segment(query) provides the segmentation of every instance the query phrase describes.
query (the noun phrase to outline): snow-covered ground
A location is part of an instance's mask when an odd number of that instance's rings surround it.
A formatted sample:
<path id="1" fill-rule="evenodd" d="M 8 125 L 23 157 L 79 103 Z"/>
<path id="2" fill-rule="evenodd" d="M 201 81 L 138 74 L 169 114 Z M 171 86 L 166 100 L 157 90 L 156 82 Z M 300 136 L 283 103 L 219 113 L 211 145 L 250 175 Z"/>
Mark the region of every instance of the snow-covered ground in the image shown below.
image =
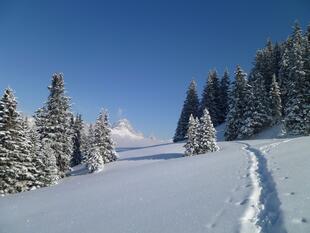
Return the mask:
<path id="1" fill-rule="evenodd" d="M 310 185 L 307 181 L 310 177 L 310 137 L 295 138 L 263 139 L 229 142 L 219 142 L 220 151 L 192 157 L 182 157 L 183 143 L 174 144 L 170 143 L 125 149 L 119 153 L 120 159 L 116 162 L 107 164 L 103 172 L 95 174 L 85 174 L 83 166 L 77 167 L 72 176 L 63 180 L 56 186 L 8 196 L 0 197 L 0 233 L 62 232 L 71 233 L 88 232 L 131 233 L 212 232 L 246 232 L 250 233 L 261 232 L 288 232 L 305 233 L 310 232 Z"/>

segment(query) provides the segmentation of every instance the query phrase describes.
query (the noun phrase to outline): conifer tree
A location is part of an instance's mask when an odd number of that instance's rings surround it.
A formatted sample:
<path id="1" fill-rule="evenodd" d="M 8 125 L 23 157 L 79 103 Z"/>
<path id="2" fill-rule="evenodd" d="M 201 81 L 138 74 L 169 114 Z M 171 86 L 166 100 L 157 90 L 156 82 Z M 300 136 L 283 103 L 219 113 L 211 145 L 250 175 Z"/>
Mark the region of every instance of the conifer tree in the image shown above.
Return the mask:
<path id="1" fill-rule="evenodd" d="M 292 37 L 292 46 L 289 52 L 288 67 L 289 65 L 289 89 L 287 95 L 287 103 L 285 107 L 285 124 L 286 132 L 293 135 L 306 135 L 310 134 L 308 130 L 310 112 L 309 111 L 309 98 L 306 94 L 310 87 L 305 86 L 306 80 L 306 73 L 304 69 L 304 55 L 305 51 L 304 44 L 304 40 L 301 29 L 298 23 L 296 23 L 294 29 Z"/>
<path id="2" fill-rule="evenodd" d="M 273 123 L 277 123 L 281 120 L 282 114 L 282 109 L 281 98 L 280 89 L 278 84 L 276 80 L 276 76 L 274 74 L 272 81 L 270 93 L 270 99 L 271 111 L 271 115 Z"/>
<path id="3" fill-rule="evenodd" d="M 227 69 L 226 69 L 220 83 L 220 91 L 219 116 L 219 122 L 220 124 L 224 122 L 226 119 L 226 118 L 229 108 L 228 99 L 229 101 L 229 92 L 230 84 L 229 75 Z"/>
<path id="4" fill-rule="evenodd" d="M 94 147 L 90 149 L 88 158 L 87 159 L 86 165 L 90 173 L 91 172 L 98 172 L 102 170 L 104 166 L 104 161 L 102 156 L 99 150 L 99 148 L 95 147 Z"/>
<path id="5" fill-rule="evenodd" d="M 257 105 L 256 107 L 254 93 L 253 89 L 254 89 L 248 82 L 246 85 L 245 92 L 244 105 L 244 109 L 241 123 L 238 129 L 238 133 L 237 138 L 240 139 L 246 139 L 251 137 L 254 133 L 257 126 L 260 122 L 259 121 L 255 121 L 258 116 Z M 258 126 L 261 127 L 261 125 Z"/>
<path id="6" fill-rule="evenodd" d="M 215 126 L 219 124 L 220 122 L 220 94 L 219 83 L 217 73 L 214 69 L 214 71 L 209 72 L 208 79 L 203 91 L 200 107 L 200 116 L 203 116 L 204 110 L 206 108 L 208 109 L 212 121 Z"/>
<path id="7" fill-rule="evenodd" d="M 94 128 L 92 124 L 90 124 L 87 129 L 87 131 L 84 126 L 84 130 L 82 132 L 81 138 L 82 140 L 81 146 L 82 156 L 82 162 L 85 163 L 87 162 L 87 158 L 88 158 L 92 147 L 94 146 Z"/>
<path id="8" fill-rule="evenodd" d="M 219 150 L 219 148 L 216 143 L 216 132 L 212 122 L 208 111 L 206 107 L 203 113 L 203 115 L 200 119 L 200 122 L 198 131 L 198 135 L 199 153 L 201 154 L 209 152 L 213 152 Z"/>
<path id="9" fill-rule="evenodd" d="M 23 121 L 22 123 L 24 132 L 25 132 L 26 140 L 28 142 L 29 154 L 30 157 L 34 168 L 30 171 L 34 177 L 35 181 L 33 185 L 37 188 L 46 186 L 46 184 L 42 182 L 42 178 L 45 177 L 44 168 L 45 168 L 45 164 L 43 164 L 43 160 L 41 154 L 40 148 L 41 144 L 38 133 L 37 134 L 36 126 L 31 124 L 28 118 L 26 117 Z"/>
<path id="10" fill-rule="evenodd" d="M 83 122 L 82 117 L 79 113 L 75 118 L 72 117 L 73 124 L 72 129 L 73 127 L 73 153 L 71 163 L 72 166 L 75 166 L 81 163 L 82 161 L 82 140 L 83 126 Z"/>
<path id="11" fill-rule="evenodd" d="M 43 166 L 42 168 L 43 172 L 43 175 L 39 177 L 39 181 L 44 185 L 42 186 L 48 186 L 56 184 L 59 179 L 59 175 L 57 163 L 55 150 L 52 147 L 53 143 L 49 140 L 51 139 L 44 138 L 41 142 L 40 144 L 39 155 L 41 158 Z"/>
<path id="12" fill-rule="evenodd" d="M 282 45 L 276 42 L 273 50 L 273 71 L 272 73 L 277 77 L 275 78 L 279 78 L 279 74 L 281 66 L 279 65 L 281 65 L 282 49 Z M 277 80 L 276 80 L 277 82 L 279 81 Z"/>
<path id="13" fill-rule="evenodd" d="M 199 153 L 199 149 L 198 134 L 199 122 L 198 118 L 195 119 L 191 113 L 189 120 L 189 125 L 187 133 L 187 141 L 184 147 L 185 147 L 185 156 L 191 156 L 195 155 Z"/>
<path id="14" fill-rule="evenodd" d="M 4 194 L 9 193 L 14 193 L 29 190 L 34 186 L 35 180 L 33 173 L 35 172 L 35 168 L 32 163 L 33 162 L 30 153 L 30 143 L 27 139 L 23 120 L 17 110 L 17 103 L 14 95 L 12 89 L 6 89 L 3 96 L 0 101 L 0 193 Z"/>
<path id="15" fill-rule="evenodd" d="M 72 139 L 71 116 L 72 116 L 69 97 L 66 96 L 64 85 L 64 79 L 62 74 L 54 74 L 52 77 L 52 82 L 49 88 L 50 93 L 47 101 L 44 107 L 38 110 L 36 116 L 36 122 L 40 136 L 40 140 L 47 139 L 51 145 L 50 145 L 55 154 L 59 173 L 60 177 L 63 177 L 69 169 L 73 146 L 72 143 Z"/>
<path id="16" fill-rule="evenodd" d="M 310 133 L 310 23 L 307 28 L 307 30 L 304 41 L 304 45 L 305 49 L 304 54 L 304 62 L 303 66 L 305 74 L 305 81 L 303 87 L 303 94 L 305 98 L 305 103 L 303 107 L 305 114 L 306 119 L 305 120 L 305 134 L 309 135 Z"/>
<path id="17" fill-rule="evenodd" d="M 246 90 L 247 82 L 246 75 L 239 65 L 238 64 L 235 74 L 235 79 L 230 96 L 230 103 L 229 110 L 227 118 L 227 123 L 225 131 L 225 139 L 229 141 L 236 139 L 239 133 L 239 130 L 242 125 L 242 121 L 244 112 L 244 107 L 246 95 Z"/>
<path id="18" fill-rule="evenodd" d="M 198 99 L 196 83 L 194 80 L 192 80 L 188 89 L 186 98 L 183 105 L 182 111 L 180 117 L 178 121 L 177 127 L 173 140 L 175 142 L 181 141 L 187 138 L 186 137 L 189 122 L 189 118 L 191 114 L 195 117 L 199 116 L 198 115 L 199 107 L 199 99 Z"/>
<path id="19" fill-rule="evenodd" d="M 290 36 L 284 44 L 283 42 L 283 50 L 280 63 L 279 78 L 279 84 L 281 92 L 281 100 L 283 108 L 282 115 L 283 115 L 288 99 L 289 82 L 290 64 L 289 65 L 290 61 L 289 56 L 292 46 L 292 39 Z"/>
<path id="20" fill-rule="evenodd" d="M 107 112 L 105 111 L 101 111 L 97 120 L 95 124 L 94 131 L 94 144 L 92 150 L 95 146 L 98 150 L 99 151 L 95 150 L 96 154 L 99 152 L 103 159 L 104 163 L 106 163 L 114 161 L 118 158 L 117 157 L 114 147 L 114 143 L 111 137 L 110 133 L 111 131 L 109 126 Z"/>

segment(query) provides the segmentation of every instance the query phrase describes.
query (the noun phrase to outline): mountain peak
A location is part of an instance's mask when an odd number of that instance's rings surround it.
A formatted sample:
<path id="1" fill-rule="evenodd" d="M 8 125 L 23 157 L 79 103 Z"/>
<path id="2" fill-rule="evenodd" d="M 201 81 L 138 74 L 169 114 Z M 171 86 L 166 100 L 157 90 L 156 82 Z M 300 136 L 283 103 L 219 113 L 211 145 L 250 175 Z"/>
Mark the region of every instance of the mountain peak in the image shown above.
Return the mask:
<path id="1" fill-rule="evenodd" d="M 142 133 L 141 132 L 137 132 L 132 126 L 128 119 L 124 118 L 123 118 L 114 123 L 112 127 L 112 135 L 122 137 L 126 137 L 134 139 L 143 139 L 144 137 Z"/>

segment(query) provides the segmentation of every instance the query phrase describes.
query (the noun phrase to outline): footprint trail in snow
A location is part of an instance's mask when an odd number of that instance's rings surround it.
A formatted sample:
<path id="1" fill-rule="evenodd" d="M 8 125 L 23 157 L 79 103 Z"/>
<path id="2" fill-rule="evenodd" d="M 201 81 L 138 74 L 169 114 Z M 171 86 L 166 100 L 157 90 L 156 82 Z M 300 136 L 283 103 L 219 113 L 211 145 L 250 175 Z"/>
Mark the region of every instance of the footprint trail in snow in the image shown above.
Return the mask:
<path id="1" fill-rule="evenodd" d="M 288 140 L 283 141 L 274 143 L 261 147 L 257 149 L 246 143 L 241 143 L 244 145 L 243 149 L 250 157 L 250 161 L 251 165 L 249 169 L 252 189 L 252 192 L 248 201 L 248 206 L 241 220 L 241 224 L 240 233 L 286 233 L 286 231 L 283 226 L 282 214 L 280 208 L 280 202 L 274 181 L 270 171 L 268 170 L 267 163 L 265 156 L 271 149 L 281 144 L 290 141 Z"/>

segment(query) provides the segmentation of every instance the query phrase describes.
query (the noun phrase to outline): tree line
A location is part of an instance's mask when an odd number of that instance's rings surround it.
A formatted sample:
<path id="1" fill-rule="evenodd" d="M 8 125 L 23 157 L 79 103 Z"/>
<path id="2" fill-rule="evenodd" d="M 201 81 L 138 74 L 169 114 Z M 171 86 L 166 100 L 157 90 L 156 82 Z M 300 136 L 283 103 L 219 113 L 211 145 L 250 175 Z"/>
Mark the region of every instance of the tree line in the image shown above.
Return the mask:
<path id="1" fill-rule="evenodd" d="M 0 102 L 0 193 L 3 194 L 20 192 L 52 185 L 68 174 L 73 166 L 84 163 L 90 172 L 101 170 L 104 164 L 115 161 L 117 157 L 110 134 L 111 129 L 109 124 L 107 111 L 101 111 L 94 125 L 87 127 L 84 123 L 80 114 L 74 115 L 71 110 L 70 98 L 66 94 L 63 75 L 57 73 L 52 76 L 52 81 L 49 87 L 49 95 L 45 104 L 34 113 L 34 124 L 31 124 L 30 120 L 17 111 L 17 102 L 13 91 L 9 88 L 5 90 Z"/>
<path id="2" fill-rule="evenodd" d="M 208 75 L 206 83 L 203 90 L 201 101 L 199 101 L 197 90 L 197 85 L 195 81 L 196 80 L 192 80 L 188 88 L 186 98 L 184 102 L 173 140 L 175 142 L 182 141 L 186 139 L 190 116 L 201 118 L 203 115 L 205 109 L 207 108 L 211 118 L 213 125 L 216 126 L 224 122 L 228 111 L 228 96 L 230 83 L 229 74 L 226 69 L 220 81 L 216 70 L 211 70 Z"/>
<path id="3" fill-rule="evenodd" d="M 210 71 L 200 102 L 197 93 L 195 81 L 192 81 L 188 89 L 187 94 L 177 126 L 174 138 L 174 142 L 181 141 L 188 138 L 187 133 L 189 129 L 191 113 L 194 117 L 201 117 L 201 112 L 204 108 L 208 108 L 214 127 L 226 121 L 225 140 L 247 139 L 266 128 L 278 124 L 282 125 L 284 133 L 291 135 L 310 135 L 310 24 L 304 34 L 300 26 L 296 21 L 291 34 L 284 42 L 274 44 L 268 39 L 266 46 L 256 52 L 255 58 L 252 68 L 248 76 L 238 64 L 235 73 L 235 77 L 232 83 L 230 84 L 227 70 L 220 82 L 215 71 Z"/>

